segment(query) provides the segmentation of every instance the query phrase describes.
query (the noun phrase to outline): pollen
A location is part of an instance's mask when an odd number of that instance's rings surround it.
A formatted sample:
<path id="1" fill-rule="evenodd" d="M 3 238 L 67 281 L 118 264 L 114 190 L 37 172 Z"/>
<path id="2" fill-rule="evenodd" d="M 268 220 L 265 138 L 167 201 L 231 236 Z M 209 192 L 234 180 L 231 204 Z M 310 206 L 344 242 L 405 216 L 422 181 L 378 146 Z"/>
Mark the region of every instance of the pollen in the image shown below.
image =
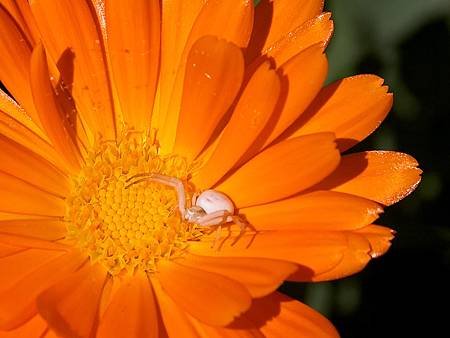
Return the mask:
<path id="1" fill-rule="evenodd" d="M 144 173 L 156 173 L 179 178 L 185 182 L 190 173 L 191 167 L 184 158 L 175 155 L 163 156 L 158 154 L 157 142 L 147 135 L 128 132 L 117 141 L 100 140 L 88 154 L 85 165 L 78 176 L 73 177 L 73 186 L 71 195 L 67 198 L 65 220 L 68 228 L 67 239 L 75 242 L 78 247 L 89 255 L 91 261 L 103 264 L 112 275 L 140 270 L 150 273 L 157 271 L 158 262 L 183 256 L 190 241 L 198 239 L 201 233 L 194 225 L 183 221 L 180 217 L 176 192 L 171 188 L 162 184 L 149 181 L 131 185 L 127 185 L 127 180 L 134 175 Z"/>

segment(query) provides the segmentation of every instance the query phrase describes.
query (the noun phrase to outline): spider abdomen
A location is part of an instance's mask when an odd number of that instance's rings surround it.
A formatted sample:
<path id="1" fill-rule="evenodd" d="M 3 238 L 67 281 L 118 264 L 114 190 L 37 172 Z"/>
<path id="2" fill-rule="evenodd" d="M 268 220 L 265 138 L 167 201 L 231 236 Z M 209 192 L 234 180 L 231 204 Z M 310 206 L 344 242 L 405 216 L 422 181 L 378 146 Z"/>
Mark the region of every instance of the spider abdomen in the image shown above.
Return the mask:
<path id="1" fill-rule="evenodd" d="M 232 216 L 234 213 L 234 207 L 233 203 L 229 197 L 222 193 L 214 190 L 205 190 L 198 196 L 195 205 L 201 207 L 208 214 L 219 211 L 228 211 Z"/>

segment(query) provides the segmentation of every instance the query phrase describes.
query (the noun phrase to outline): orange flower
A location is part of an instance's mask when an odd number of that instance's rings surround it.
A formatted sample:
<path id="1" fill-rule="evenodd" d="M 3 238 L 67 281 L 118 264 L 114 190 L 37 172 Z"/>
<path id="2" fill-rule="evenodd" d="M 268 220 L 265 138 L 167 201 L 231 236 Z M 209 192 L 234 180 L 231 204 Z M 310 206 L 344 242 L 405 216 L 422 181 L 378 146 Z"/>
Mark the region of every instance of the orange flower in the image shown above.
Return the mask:
<path id="1" fill-rule="evenodd" d="M 371 258 L 383 254 L 389 247 L 393 231 L 373 224 L 384 205 L 394 204 L 412 191 L 420 179 L 416 161 L 408 155 L 392 152 L 369 152 L 339 155 L 366 137 L 381 123 L 393 102 L 382 79 L 370 74 L 347 78 L 322 88 L 328 63 L 323 52 L 332 33 L 332 22 L 321 0 L 263 1 L 255 10 L 249 0 L 232 1 L 66 0 L 1 0 L 0 5 L 0 79 L 18 104 L 2 91 L 0 98 L 0 309 L 0 337 L 179 337 L 337 337 L 336 331 L 328 321 L 309 308 L 274 291 L 284 280 L 321 281 L 344 277 L 361 270 Z M 230 222 L 219 226 L 205 226 L 182 219 L 178 206 L 181 197 L 192 203 L 193 194 L 208 189 L 224 193 L 233 201 L 244 229 Z M 132 179 L 151 173 L 183 182 L 180 197 L 168 184 L 148 177 L 139 182 Z"/>

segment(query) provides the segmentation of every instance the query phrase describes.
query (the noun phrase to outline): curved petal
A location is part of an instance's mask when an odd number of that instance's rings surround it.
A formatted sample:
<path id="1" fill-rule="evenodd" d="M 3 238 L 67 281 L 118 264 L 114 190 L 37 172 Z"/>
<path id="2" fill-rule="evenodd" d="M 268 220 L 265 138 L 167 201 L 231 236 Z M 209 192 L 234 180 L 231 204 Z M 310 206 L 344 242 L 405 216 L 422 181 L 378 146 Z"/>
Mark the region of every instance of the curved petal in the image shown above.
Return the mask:
<path id="1" fill-rule="evenodd" d="M 243 0 L 231 1 L 225 1 L 211 0 L 204 3 L 193 25 L 183 50 L 177 70 L 177 75 L 175 81 L 171 89 L 170 102 L 165 106 L 161 106 L 164 121 L 160 131 L 161 135 L 161 145 L 163 150 L 171 151 L 178 121 L 178 112 L 179 112 L 183 94 L 185 94 L 185 84 L 187 74 L 186 67 L 190 67 L 191 63 L 187 56 L 191 51 L 194 44 L 200 39 L 206 36 L 211 35 L 224 40 L 239 47 L 245 46 L 247 42 L 252 28 L 253 18 L 253 5 L 251 1 Z M 240 68 L 235 69 L 236 74 L 240 74 Z M 220 97 L 219 93 L 216 94 Z"/>
<path id="2" fill-rule="evenodd" d="M 63 199 L 50 194 L 31 185 L 15 177 L 0 171 L 0 210 L 12 213 L 17 213 L 46 216 L 64 216 L 65 204 Z"/>
<path id="3" fill-rule="evenodd" d="M 371 247 L 369 254 L 372 258 L 376 258 L 386 253 L 391 245 L 391 241 L 394 237 L 395 231 L 389 228 L 373 224 L 353 232 L 363 235 L 369 242 Z"/>
<path id="4" fill-rule="evenodd" d="M 29 65 L 31 56 L 32 46 L 20 27 L 2 5 L 0 5 L 0 49 L 2 52 L 2 56 L 0 59 L 0 81 L 7 87 L 9 91 L 26 111 L 38 126 L 40 122 L 37 115 L 32 96 L 29 81 L 30 76 L 29 69 Z"/>
<path id="5" fill-rule="evenodd" d="M 176 137 L 174 151 L 190 159 L 195 158 L 205 146 L 217 125 L 232 103 L 242 83 L 244 67 L 242 53 L 238 47 L 230 43 L 209 36 L 200 39 L 194 44 L 188 57 L 183 96 Z"/>
<path id="6" fill-rule="evenodd" d="M 274 70 L 270 69 L 270 65 L 264 62 L 256 71 L 250 79 L 243 91 L 229 121 L 220 136 L 218 143 L 209 159 L 200 169 L 193 180 L 197 187 L 208 188 L 212 186 L 224 176 L 238 161 L 249 149 L 264 129 L 279 99 L 280 89 L 280 79 Z"/>
<path id="7" fill-rule="evenodd" d="M 209 257 L 190 254 L 178 264 L 214 273 L 231 278 L 246 287 L 252 297 L 262 297 L 272 292 L 278 288 L 287 276 L 294 272 L 298 268 L 295 264 L 284 261 L 267 259 L 238 257 Z"/>
<path id="8" fill-rule="evenodd" d="M 54 331 L 49 328 L 48 328 L 45 333 L 42 337 L 38 337 L 41 338 L 59 338 L 61 337 L 57 335 Z"/>
<path id="9" fill-rule="evenodd" d="M 5 257 L 13 255 L 22 251 L 25 250 L 23 247 L 19 247 L 3 243 L 0 242 L 0 259 Z"/>
<path id="10" fill-rule="evenodd" d="M 268 148 L 245 164 L 218 186 L 217 190 L 225 193 L 232 198 L 236 206 L 240 208 L 275 201 L 290 196 L 303 190 L 320 181 L 331 173 L 339 163 L 340 157 L 334 142 L 334 135 L 330 133 L 323 133 L 304 136 L 278 143 Z"/>
<path id="11" fill-rule="evenodd" d="M 30 248 L 39 249 L 53 251 L 67 251 L 71 249 L 68 245 L 58 242 L 50 241 L 43 239 L 5 233 L 0 233 L 0 243 L 20 247 L 25 248 L 23 249 Z"/>
<path id="12" fill-rule="evenodd" d="M 200 12 L 193 26 L 189 37 L 188 46 L 203 36 L 207 35 L 211 35 L 219 37 L 233 43 L 242 48 L 247 46 L 252 31 L 253 21 L 253 3 L 246 0 L 229 1 L 211 0 L 205 3 Z"/>
<path id="13" fill-rule="evenodd" d="M 184 52 L 187 40 L 195 20 L 204 4 L 204 0 L 192 0 L 188 1 L 170 0 L 163 0 L 161 4 L 161 65 L 159 74 L 158 87 L 156 102 L 152 116 L 152 127 L 158 129 L 162 129 L 167 114 L 169 114 L 168 107 L 171 100 L 172 92 L 174 87 L 179 66 L 186 61 Z"/>
<path id="14" fill-rule="evenodd" d="M 47 323 L 39 315 L 35 315 L 34 317 L 21 326 L 13 330 L 5 331 L 0 331 L 0 338 L 42 338 L 48 329 Z"/>
<path id="15" fill-rule="evenodd" d="M 136 130 L 147 131 L 150 126 L 151 114 L 156 88 L 159 65 L 160 39 L 160 14 L 159 1 L 153 1 L 143 0 L 128 2 L 120 0 L 105 1 L 107 45 L 112 69 L 112 77 L 117 90 L 124 122 L 127 126 Z"/>
<path id="16" fill-rule="evenodd" d="M 25 125 L 21 123 L 19 119 L 12 118 L 10 112 L 4 112 L 0 107 L 0 135 L 3 135 L 37 154 L 60 169 L 65 172 L 70 172 L 66 162 L 47 141 L 42 138 Z"/>
<path id="17" fill-rule="evenodd" d="M 42 139 L 49 142 L 47 135 L 42 130 L 30 117 L 23 108 L 18 105 L 7 93 L 0 89 L 0 111 L 14 119 L 27 128 Z"/>
<path id="18" fill-rule="evenodd" d="M 283 77 L 285 86 L 283 92 L 286 97 L 284 104 L 275 113 L 278 117 L 264 145 L 268 145 L 277 137 L 301 115 L 320 90 L 326 78 L 328 69 L 328 64 L 322 45 L 315 45 L 310 47 L 293 57 L 287 62 L 280 66 L 279 71 Z"/>
<path id="19" fill-rule="evenodd" d="M 124 337 L 131 338 L 148 338 L 159 337 L 158 330 L 158 314 L 154 295 L 149 281 L 146 275 L 141 273 L 137 273 L 119 287 L 100 322 L 96 337 L 101 338 L 120 338 Z"/>
<path id="20" fill-rule="evenodd" d="M 66 253 L 60 256 L 36 270 L 17 282 L 11 287 L 5 290 L 0 293 L 0 328 L 4 330 L 8 330 L 16 328 L 32 318 L 36 314 L 35 299 L 41 292 L 60 280 L 80 266 L 84 259 L 77 251 L 72 253 Z"/>
<path id="21" fill-rule="evenodd" d="M 5 137 L 0 134 L 0 170 L 8 174 L 21 179 L 44 190 L 59 196 L 67 196 L 69 192 L 69 182 L 68 177 L 62 174 L 59 170 L 42 158 L 24 147 Z"/>
<path id="22" fill-rule="evenodd" d="M 416 188 L 420 181 L 422 172 L 418 167 L 417 161 L 409 155 L 403 153 L 386 151 L 367 151 L 343 156 L 340 164 L 336 170 L 324 180 L 312 188 L 312 190 L 331 190 L 352 194 L 376 201 L 385 205 L 391 205 L 401 200 L 411 193 Z"/>
<path id="23" fill-rule="evenodd" d="M 295 231 L 291 230 L 289 231 L 262 231 L 255 234 L 248 233 L 231 235 L 224 238 L 220 239 L 218 245 L 213 246 L 215 239 L 191 243 L 189 249 L 191 253 L 202 256 L 219 257 L 232 257 L 265 258 L 293 262 L 299 265 L 299 269 L 298 273 L 302 275 L 305 280 L 310 280 L 312 276 L 328 271 L 340 262 L 347 247 L 347 240 L 345 234 L 340 232 L 329 232 Z"/>
<path id="24" fill-rule="evenodd" d="M 306 278 L 302 270 L 290 275 L 289 280 L 296 281 L 325 281 L 339 279 L 352 275 L 362 270 L 372 258 L 375 258 L 383 254 L 389 249 L 394 233 L 391 229 L 374 225 L 368 225 L 366 227 L 352 231 L 342 232 L 346 239 L 346 248 L 339 262 L 330 269 Z"/>
<path id="25" fill-rule="evenodd" d="M 313 133 L 328 131 L 335 132 L 339 149 L 343 152 L 364 139 L 369 135 L 377 128 L 387 115 L 392 106 L 393 98 L 392 93 L 387 93 L 388 87 L 382 85 L 384 80 L 374 75 L 359 75 L 340 80 L 323 88 L 304 114 L 292 125 L 287 134 L 290 138 Z"/>
<path id="26" fill-rule="evenodd" d="M 74 171 L 80 169 L 81 155 L 78 148 L 71 138 L 66 125 L 65 126 L 64 112 L 58 103 L 50 78 L 46 54 L 41 43 L 33 51 L 31 59 L 31 64 L 30 79 L 32 92 L 34 101 L 37 108 L 39 117 L 42 125 L 53 145 L 68 162 L 73 167 Z"/>
<path id="27" fill-rule="evenodd" d="M 339 338 L 339 334 L 330 322 L 324 317 L 316 311 L 296 300 L 290 298 L 278 292 L 263 298 L 254 300 L 253 304 L 249 311 L 243 316 L 260 325 L 261 332 L 267 337 L 296 337 L 300 335 L 303 338 Z M 267 321 L 267 314 L 272 314 L 272 318 Z"/>
<path id="28" fill-rule="evenodd" d="M 287 0 L 261 0 L 255 10 L 255 21 L 252 36 L 246 54 L 246 60 L 250 62 L 259 54 L 277 41 L 287 35 L 298 26 L 320 14 L 323 8 L 323 0 L 298 0 L 294 2 Z"/>
<path id="29" fill-rule="evenodd" d="M 42 36 L 45 47 L 54 62 L 58 64 L 64 86 L 69 88 L 77 105 L 77 110 L 96 137 L 98 132 L 108 139 L 115 139 L 115 122 L 110 89 L 103 48 L 101 31 L 95 19 L 95 11 L 91 2 L 87 0 L 76 1 L 64 0 L 55 2 L 51 0 L 33 0 L 31 4 L 31 8 Z"/>
<path id="30" fill-rule="evenodd" d="M 24 278 L 63 254 L 61 251 L 56 251 L 36 249 L 28 249 L 21 247 L 22 251 L 12 255 L 0 258 L 0 293 L 12 287 Z"/>
<path id="31" fill-rule="evenodd" d="M 240 209 L 239 213 L 244 216 L 246 220 L 258 230 L 291 230 L 324 231 L 350 230 L 364 227 L 377 219 L 382 210 L 378 204 L 363 198 L 348 194 L 329 191 L 318 191 L 309 193 L 272 203 L 246 208 Z"/>
<path id="32" fill-rule="evenodd" d="M 37 219 L 42 220 L 55 220 L 55 217 L 38 216 L 34 215 L 19 214 L 13 213 L 4 212 L 0 211 L 0 221 L 6 221 L 25 220 L 33 220 Z"/>
<path id="33" fill-rule="evenodd" d="M 249 325 L 243 328 L 231 328 L 230 326 L 224 327 L 211 326 L 203 323 L 188 315 L 189 320 L 196 329 L 198 333 L 201 338 L 263 338 L 267 337 L 263 335 L 258 328 L 253 327 Z"/>
<path id="34" fill-rule="evenodd" d="M 27 40 L 32 44 L 36 43 L 39 39 L 40 35 L 38 31 L 32 15 L 28 0 L 0 0 L 0 5 L 4 6 L 5 8 L 18 24 L 26 36 Z"/>
<path id="35" fill-rule="evenodd" d="M 325 281 L 339 279 L 355 274 L 363 269 L 371 259 L 370 253 L 371 249 L 370 243 L 364 236 L 351 232 L 345 233 L 347 240 L 347 247 L 341 260 L 338 264 L 328 271 L 317 275 L 312 278 L 313 281 Z M 296 275 L 291 276 L 291 280 L 297 280 Z"/>
<path id="36" fill-rule="evenodd" d="M 86 337 L 90 337 L 93 331 L 97 319 L 98 307 L 106 277 L 106 271 L 101 267 L 92 265 L 89 263 L 82 268 L 51 287 L 40 294 L 37 298 L 37 308 L 40 314 L 48 323 L 51 328 L 58 334 L 63 336 Z"/>
<path id="37" fill-rule="evenodd" d="M 294 56 L 312 45 L 319 44 L 324 50 L 332 36 L 334 27 L 331 18 L 331 13 L 324 13 L 309 20 L 282 37 L 282 38 L 266 48 L 262 53 L 273 58 L 277 65 L 280 65 L 287 61 Z M 254 61 L 257 62 L 258 59 Z"/>
<path id="38" fill-rule="evenodd" d="M 172 262 L 160 262 L 159 272 L 157 276 L 164 291 L 182 308 L 191 315 L 205 323 L 211 325 L 223 326 L 229 324 L 236 316 L 245 311 L 250 307 L 251 299 L 250 295 L 242 285 L 228 278 L 218 274 L 180 265 Z M 202 297 L 202 302 L 197 301 Z"/>
<path id="39" fill-rule="evenodd" d="M 158 302 L 161 313 L 163 319 L 164 325 L 169 337 L 176 337 L 181 332 L 183 332 L 183 337 L 188 338 L 201 338 L 201 336 L 188 318 L 187 313 L 178 306 L 161 287 L 160 283 L 158 282 L 157 278 L 151 278 L 153 289 Z"/>
<path id="40" fill-rule="evenodd" d="M 59 220 L 49 219 L 24 219 L 20 220 L 0 220 L 0 233 L 16 235 L 17 236 L 25 236 L 45 240 L 52 241 L 64 238 L 67 232 L 66 225 L 63 221 Z"/>

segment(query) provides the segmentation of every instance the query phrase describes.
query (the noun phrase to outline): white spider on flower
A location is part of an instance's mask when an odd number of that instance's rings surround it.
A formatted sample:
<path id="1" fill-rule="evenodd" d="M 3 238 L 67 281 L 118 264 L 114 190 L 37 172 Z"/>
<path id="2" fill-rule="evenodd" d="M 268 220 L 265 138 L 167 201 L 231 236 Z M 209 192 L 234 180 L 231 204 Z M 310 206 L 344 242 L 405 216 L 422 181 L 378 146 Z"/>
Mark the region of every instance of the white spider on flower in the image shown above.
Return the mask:
<path id="1" fill-rule="evenodd" d="M 218 191 L 210 189 L 193 195 L 190 206 L 187 205 L 185 188 L 182 181 L 178 178 L 152 173 L 142 173 L 131 177 L 126 181 L 130 183 L 125 187 L 127 188 L 135 184 L 148 181 L 160 183 L 174 188 L 177 192 L 178 204 L 178 208 L 182 218 L 189 223 L 195 224 L 206 227 L 211 226 L 218 226 L 218 234 L 223 224 L 233 222 L 239 225 L 242 233 L 246 225 L 239 215 L 235 215 L 235 208 L 231 199 L 224 194 Z M 136 178 L 138 179 L 132 182 Z"/>

